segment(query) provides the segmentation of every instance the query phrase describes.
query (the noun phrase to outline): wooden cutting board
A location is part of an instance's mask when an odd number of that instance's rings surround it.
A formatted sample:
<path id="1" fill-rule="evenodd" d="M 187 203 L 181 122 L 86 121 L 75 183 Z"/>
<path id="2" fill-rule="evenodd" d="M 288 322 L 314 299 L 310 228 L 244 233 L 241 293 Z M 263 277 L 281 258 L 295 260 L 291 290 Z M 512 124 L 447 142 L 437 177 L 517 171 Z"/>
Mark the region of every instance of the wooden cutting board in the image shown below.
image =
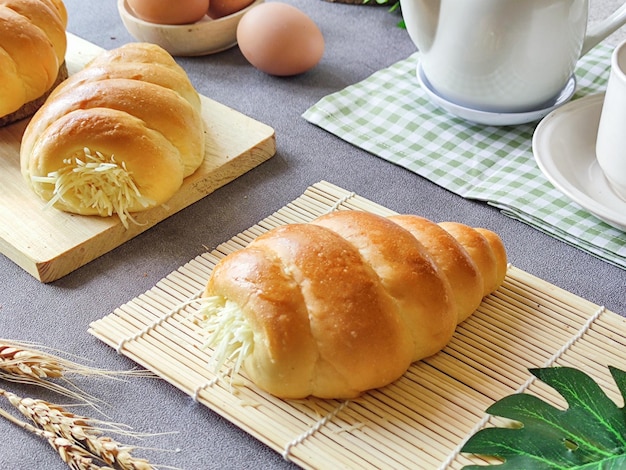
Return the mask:
<path id="1" fill-rule="evenodd" d="M 41 281 L 48 282 L 56 280 L 115 248 L 173 214 L 194 203 L 275 155 L 276 147 L 274 129 L 206 97 L 202 97 L 203 116 L 206 126 L 206 154 L 204 163 L 195 173 L 186 179 L 181 189 L 165 205 L 134 215 L 139 224 L 133 224 L 126 230 L 117 217 L 105 218 L 75 215 L 48 208 L 27 186 L 20 173 L 19 151 L 21 138 L 27 124 L 27 120 L 0 129 L 0 252 Z M 103 50 L 99 47 L 68 33 L 67 65 L 70 75 L 79 70 L 92 58 Z"/>

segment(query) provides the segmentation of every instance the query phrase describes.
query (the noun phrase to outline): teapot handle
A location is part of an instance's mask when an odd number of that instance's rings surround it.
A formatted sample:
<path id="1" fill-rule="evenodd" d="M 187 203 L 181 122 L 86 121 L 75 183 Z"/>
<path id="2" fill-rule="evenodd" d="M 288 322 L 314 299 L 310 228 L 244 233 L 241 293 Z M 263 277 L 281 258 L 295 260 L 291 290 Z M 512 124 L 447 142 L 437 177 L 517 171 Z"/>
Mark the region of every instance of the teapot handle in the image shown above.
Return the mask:
<path id="1" fill-rule="evenodd" d="M 608 17 L 594 25 L 588 31 L 583 44 L 581 55 L 582 56 L 589 52 L 594 47 L 611 34 L 616 31 L 626 23 L 626 2 Z"/>

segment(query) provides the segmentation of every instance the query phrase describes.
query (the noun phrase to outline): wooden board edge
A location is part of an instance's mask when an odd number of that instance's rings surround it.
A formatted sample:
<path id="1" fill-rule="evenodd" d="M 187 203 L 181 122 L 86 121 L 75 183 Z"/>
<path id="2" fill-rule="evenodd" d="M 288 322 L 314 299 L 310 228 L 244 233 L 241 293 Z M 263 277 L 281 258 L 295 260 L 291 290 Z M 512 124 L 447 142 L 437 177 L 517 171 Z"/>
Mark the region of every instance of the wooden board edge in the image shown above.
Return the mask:
<path id="1" fill-rule="evenodd" d="M 138 223 L 132 225 L 127 229 L 120 223 L 115 224 L 106 230 L 86 241 L 72 250 L 74 255 L 69 257 L 64 252 L 48 260 L 36 260 L 26 257 L 22 257 L 16 261 L 19 265 L 43 283 L 49 283 L 57 280 L 118 247 L 127 241 L 155 226 L 155 225 L 198 201 L 269 159 L 276 153 L 276 143 L 275 134 L 272 128 L 270 134 L 256 145 L 245 152 L 230 160 L 212 173 L 194 179 L 192 174 L 180 190 L 164 205 L 133 215 Z M 241 168 L 240 159 L 246 161 L 244 172 Z"/>
<path id="2" fill-rule="evenodd" d="M 275 129 L 207 97 L 200 95 L 203 102 L 203 119 L 209 119 L 205 109 L 205 105 L 218 115 L 225 113 L 234 120 L 243 118 L 248 125 L 254 125 L 254 139 L 246 149 L 236 156 L 219 160 L 219 165 L 207 173 L 197 172 L 186 179 L 180 189 L 165 205 L 132 215 L 140 224 L 132 224 L 127 230 L 121 223 L 99 218 L 102 226 L 96 234 L 65 250 L 50 251 L 48 256 L 37 256 L 34 250 L 23 250 L 6 239 L 0 237 L 0 248 L 4 256 L 41 282 L 48 283 L 57 280 L 117 247 L 172 215 L 196 202 L 272 157 L 276 152 Z M 74 73 L 104 49 L 68 32 L 68 47 L 73 53 L 68 52 L 70 73 Z M 88 217 L 68 214 L 67 217 Z"/>

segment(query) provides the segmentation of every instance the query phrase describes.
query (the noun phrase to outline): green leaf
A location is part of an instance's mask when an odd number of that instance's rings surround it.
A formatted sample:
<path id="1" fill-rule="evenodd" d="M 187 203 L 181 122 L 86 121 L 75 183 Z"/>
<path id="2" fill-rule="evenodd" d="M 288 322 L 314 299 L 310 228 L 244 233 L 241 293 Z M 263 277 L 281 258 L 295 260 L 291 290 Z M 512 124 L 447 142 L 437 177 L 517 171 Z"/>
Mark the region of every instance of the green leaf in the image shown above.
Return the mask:
<path id="1" fill-rule="evenodd" d="M 577 467 L 575 468 L 578 470 L 623 470 L 626 466 L 626 455 L 618 455 L 608 459 L 604 459 L 600 461 L 591 463 Z"/>
<path id="2" fill-rule="evenodd" d="M 500 470 L 513 469 L 554 470 L 575 468 L 580 469 L 609 469 L 626 468 L 626 415 L 624 409 L 617 406 L 591 377 L 578 369 L 566 367 L 531 369 L 532 374 L 555 390 L 566 400 L 568 407 L 563 411 L 535 396 L 523 393 L 511 395 L 498 401 L 487 409 L 488 414 L 513 420 L 515 426 L 504 428 L 485 428 L 470 438 L 462 448 L 462 452 L 486 455 L 500 458 L 505 462 L 497 466 Z M 623 397 L 626 397 L 626 373 L 610 366 L 611 373 Z M 465 470 L 485 468 L 483 466 L 465 466 Z"/>

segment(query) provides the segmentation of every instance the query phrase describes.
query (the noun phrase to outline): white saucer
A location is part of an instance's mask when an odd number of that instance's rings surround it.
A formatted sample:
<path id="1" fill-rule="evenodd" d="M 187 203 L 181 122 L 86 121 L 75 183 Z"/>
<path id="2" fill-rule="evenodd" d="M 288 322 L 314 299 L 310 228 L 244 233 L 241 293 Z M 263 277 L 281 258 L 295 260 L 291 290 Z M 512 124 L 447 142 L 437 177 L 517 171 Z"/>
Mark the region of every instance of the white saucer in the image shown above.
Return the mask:
<path id="1" fill-rule="evenodd" d="M 616 228 L 626 231 L 626 202 L 614 193 L 597 162 L 595 155 L 595 142 L 604 98 L 604 94 L 597 94 L 578 99 L 549 114 L 545 119 L 541 121 L 534 132 L 532 145 L 535 158 L 539 167 L 551 183 L 565 195 L 602 220 Z"/>
<path id="2" fill-rule="evenodd" d="M 498 126 L 516 125 L 538 121 L 554 110 L 566 103 L 571 99 L 576 90 L 576 80 L 574 76 L 570 77 L 569 81 L 558 96 L 540 109 L 524 112 L 516 112 L 510 113 L 485 111 L 466 107 L 448 100 L 440 95 L 432 86 L 424 74 L 420 63 L 418 64 L 417 71 L 417 77 L 420 84 L 428 94 L 432 102 L 454 115 L 475 123 Z"/>

